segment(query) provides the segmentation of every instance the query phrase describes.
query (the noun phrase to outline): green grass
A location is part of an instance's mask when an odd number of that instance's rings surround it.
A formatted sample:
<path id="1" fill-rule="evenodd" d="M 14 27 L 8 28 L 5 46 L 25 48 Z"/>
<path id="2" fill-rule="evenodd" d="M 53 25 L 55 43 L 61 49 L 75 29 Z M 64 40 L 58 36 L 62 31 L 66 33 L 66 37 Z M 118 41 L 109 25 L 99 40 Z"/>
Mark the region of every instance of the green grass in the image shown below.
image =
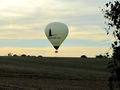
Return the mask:
<path id="1" fill-rule="evenodd" d="M 45 57 L 41 58 L 35 57 L 0 57 L 0 77 L 18 77 L 35 78 L 48 78 L 57 79 L 80 80 L 107 80 L 109 76 L 109 73 L 107 68 L 107 64 L 109 60 L 110 59 L 98 59 L 90 58 L 86 59 L 76 58 L 56 58 L 52 57 L 50 58 Z"/>

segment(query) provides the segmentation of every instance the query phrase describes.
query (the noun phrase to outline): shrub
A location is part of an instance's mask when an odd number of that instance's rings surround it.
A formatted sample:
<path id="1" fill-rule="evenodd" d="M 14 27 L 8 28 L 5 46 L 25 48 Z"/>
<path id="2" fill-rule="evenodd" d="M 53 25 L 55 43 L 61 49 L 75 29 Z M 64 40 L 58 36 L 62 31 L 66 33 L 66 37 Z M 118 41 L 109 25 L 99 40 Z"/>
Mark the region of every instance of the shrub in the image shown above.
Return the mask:
<path id="1" fill-rule="evenodd" d="M 104 58 L 104 56 L 100 54 L 101 55 L 96 55 L 96 58 Z"/>
<path id="2" fill-rule="evenodd" d="M 37 57 L 41 58 L 44 56 L 40 55 Z"/>
<path id="3" fill-rule="evenodd" d="M 82 55 L 81 58 L 87 58 L 87 56 L 86 55 Z"/>
<path id="4" fill-rule="evenodd" d="M 8 53 L 8 56 L 12 56 L 12 53 Z"/>
<path id="5" fill-rule="evenodd" d="M 26 55 L 24 54 L 20 55 L 23 57 L 26 57 Z"/>
<path id="6" fill-rule="evenodd" d="M 19 56 L 16 54 L 12 55 L 15 56 Z"/>

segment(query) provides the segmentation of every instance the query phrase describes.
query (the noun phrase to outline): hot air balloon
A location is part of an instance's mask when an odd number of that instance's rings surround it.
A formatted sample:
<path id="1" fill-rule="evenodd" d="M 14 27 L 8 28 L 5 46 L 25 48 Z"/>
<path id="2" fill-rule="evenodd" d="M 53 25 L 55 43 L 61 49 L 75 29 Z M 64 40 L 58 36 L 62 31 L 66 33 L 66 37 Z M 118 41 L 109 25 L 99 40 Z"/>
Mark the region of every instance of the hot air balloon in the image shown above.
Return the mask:
<path id="1" fill-rule="evenodd" d="M 68 34 L 68 29 L 67 25 L 66 25 L 63 23 L 58 22 L 55 22 L 48 24 L 45 29 L 45 34 L 48 39 L 56 50 L 55 53 L 58 53 L 58 51 L 57 51 L 62 43 L 64 41 Z"/>

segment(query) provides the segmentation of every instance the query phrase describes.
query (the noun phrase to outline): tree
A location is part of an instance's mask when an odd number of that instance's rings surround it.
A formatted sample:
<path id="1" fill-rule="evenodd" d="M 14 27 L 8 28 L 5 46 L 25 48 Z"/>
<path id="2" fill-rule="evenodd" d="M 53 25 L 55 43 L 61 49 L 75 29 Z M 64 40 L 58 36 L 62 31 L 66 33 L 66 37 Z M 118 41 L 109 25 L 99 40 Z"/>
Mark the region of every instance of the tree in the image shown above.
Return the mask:
<path id="1" fill-rule="evenodd" d="M 28 56 L 25 54 L 20 55 L 23 57 L 24 57 Z"/>
<path id="2" fill-rule="evenodd" d="M 15 54 L 12 56 L 16 57 L 19 55 Z"/>
<path id="3" fill-rule="evenodd" d="M 8 56 L 12 56 L 12 53 L 8 53 Z"/>
<path id="4" fill-rule="evenodd" d="M 101 55 L 96 55 L 96 58 L 104 58 L 104 56 L 100 54 Z"/>
<path id="5" fill-rule="evenodd" d="M 44 56 L 40 55 L 37 57 L 41 58 Z"/>
<path id="6" fill-rule="evenodd" d="M 87 56 L 86 55 L 82 55 L 81 58 L 87 58 Z"/>
<path id="7" fill-rule="evenodd" d="M 105 22 L 108 26 L 108 28 L 106 30 L 108 35 L 110 32 L 111 31 L 115 39 L 113 43 L 112 42 L 113 54 L 112 53 L 113 60 L 109 62 L 109 64 L 108 68 L 109 68 L 111 73 L 111 77 L 109 79 L 110 90 L 113 90 L 116 85 L 119 89 L 120 87 L 120 1 L 118 0 L 113 0 L 115 1 L 110 1 L 107 3 L 106 4 L 104 9 L 102 9 L 104 16 L 105 17 L 107 21 Z"/>
<path id="8" fill-rule="evenodd" d="M 96 55 L 96 58 L 109 58 L 109 54 L 107 53 L 106 52 L 103 56 L 102 54 Z"/>

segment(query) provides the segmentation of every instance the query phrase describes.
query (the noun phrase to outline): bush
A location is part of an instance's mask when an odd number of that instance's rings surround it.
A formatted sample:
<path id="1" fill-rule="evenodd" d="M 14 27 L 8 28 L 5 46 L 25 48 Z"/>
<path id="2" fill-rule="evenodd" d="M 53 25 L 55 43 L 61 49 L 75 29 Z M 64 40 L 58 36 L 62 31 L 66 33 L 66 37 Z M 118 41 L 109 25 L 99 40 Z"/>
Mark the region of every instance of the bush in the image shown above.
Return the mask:
<path id="1" fill-rule="evenodd" d="M 20 55 L 23 57 L 26 57 L 26 55 L 24 54 Z"/>
<path id="2" fill-rule="evenodd" d="M 108 54 L 104 55 L 100 54 L 101 55 L 96 55 L 96 58 L 108 58 L 110 56 Z"/>
<path id="3" fill-rule="evenodd" d="M 104 56 L 100 54 L 101 55 L 97 55 L 96 58 L 104 58 Z"/>
<path id="4" fill-rule="evenodd" d="M 41 58 L 44 56 L 40 55 L 37 57 Z"/>
<path id="5" fill-rule="evenodd" d="M 8 53 L 8 56 L 12 56 L 12 53 Z"/>
<path id="6" fill-rule="evenodd" d="M 87 58 L 87 56 L 86 55 L 82 55 L 81 58 Z"/>
<path id="7" fill-rule="evenodd" d="M 15 57 L 19 55 L 15 54 L 12 56 L 16 56 Z"/>

